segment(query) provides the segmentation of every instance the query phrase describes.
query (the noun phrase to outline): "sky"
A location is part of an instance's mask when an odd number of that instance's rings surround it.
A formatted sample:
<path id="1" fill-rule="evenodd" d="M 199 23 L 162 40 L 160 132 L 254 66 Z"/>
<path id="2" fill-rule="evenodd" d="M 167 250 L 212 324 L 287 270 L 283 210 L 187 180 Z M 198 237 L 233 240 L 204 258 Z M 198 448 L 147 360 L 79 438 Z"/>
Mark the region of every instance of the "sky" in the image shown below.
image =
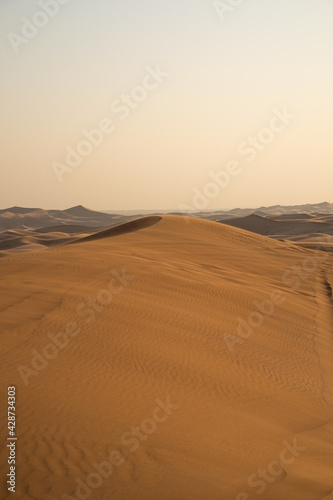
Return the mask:
<path id="1" fill-rule="evenodd" d="M 333 4 L 331 0 L 143 0 L 1 0 L 0 5 L 0 28 L 1 156 L 0 208 L 19 206 L 63 209 L 80 204 L 96 210 L 147 209 L 181 210 L 218 209 L 332 201 L 333 168 L 333 102 L 332 98 L 333 78 Z"/>

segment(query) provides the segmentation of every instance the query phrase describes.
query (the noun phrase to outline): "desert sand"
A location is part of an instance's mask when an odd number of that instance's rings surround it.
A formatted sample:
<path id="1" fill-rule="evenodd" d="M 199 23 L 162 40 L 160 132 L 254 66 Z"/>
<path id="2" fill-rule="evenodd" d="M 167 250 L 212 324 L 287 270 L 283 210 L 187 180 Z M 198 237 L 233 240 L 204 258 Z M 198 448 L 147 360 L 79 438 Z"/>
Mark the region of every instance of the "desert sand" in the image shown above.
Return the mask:
<path id="1" fill-rule="evenodd" d="M 75 243 L 18 255 L 9 254 L 0 259 L 1 277 L 1 338 L 2 368 L 1 401 L 5 402 L 7 385 L 17 387 L 17 426 L 18 474 L 16 495 L 7 492 L 3 483 L 0 497 L 5 499 L 44 500 L 91 498 L 98 500 L 326 500 L 333 499 L 333 340 L 332 255 L 327 252 L 317 252 L 216 222 L 168 215 L 147 217 L 85 237 Z M 7 472 L 7 449 L 1 446 L 1 477 Z"/>

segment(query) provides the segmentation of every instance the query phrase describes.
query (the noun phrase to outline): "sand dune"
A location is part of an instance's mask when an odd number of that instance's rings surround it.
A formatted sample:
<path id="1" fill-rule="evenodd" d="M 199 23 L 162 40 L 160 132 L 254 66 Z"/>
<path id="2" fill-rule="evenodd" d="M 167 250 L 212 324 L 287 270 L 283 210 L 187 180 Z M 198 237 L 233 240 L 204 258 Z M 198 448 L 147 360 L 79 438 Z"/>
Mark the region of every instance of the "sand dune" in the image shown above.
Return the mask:
<path id="1" fill-rule="evenodd" d="M 236 227 L 259 234 L 275 238 L 281 240 L 288 240 L 307 248 L 318 248 L 328 251 L 333 251 L 332 239 L 333 233 L 333 227 L 332 216 L 328 215 L 310 214 L 287 214 L 279 216 L 260 216 L 256 214 L 252 214 L 244 217 L 228 219 L 228 220 L 223 219 L 219 221 L 230 226 Z"/>
<path id="2" fill-rule="evenodd" d="M 297 220 L 306 219 L 307 220 L 315 218 L 317 216 L 315 214 L 307 213 L 293 213 L 289 214 L 285 214 L 278 216 L 274 216 L 273 214 L 274 220 L 293 220 L 293 221 Z M 266 214 L 262 214 L 265 216 L 266 216 Z"/>
<path id="3" fill-rule="evenodd" d="M 6 385 L 17 385 L 19 472 L 17 498 L 27 500 L 45 500 L 89 498 L 99 500 L 246 500 L 260 498 L 264 500 L 316 500 L 333 497 L 333 374 L 332 370 L 333 336 L 332 262 L 329 253 L 317 253 L 219 223 L 171 216 L 145 218 L 75 243 L 41 251 L 1 258 L 1 343 L 3 378 L 0 397 L 4 402 Z M 1 464 L 6 464 L 6 448 L 1 447 Z M 1 498 L 12 498 L 1 483 Z M 107 461 L 108 465 L 97 473 L 98 464 Z M 110 459 L 114 462 L 112 476 L 101 478 L 110 473 Z"/>
<path id="4" fill-rule="evenodd" d="M 317 204 L 309 204 L 290 206 L 273 205 L 268 207 L 264 206 L 257 209 L 249 208 L 236 208 L 228 211 L 200 212 L 196 213 L 197 217 L 210 220 L 222 220 L 245 217 L 253 214 L 276 219 L 279 218 L 292 218 L 297 219 L 304 218 L 308 218 L 308 215 L 313 216 L 311 214 L 322 216 L 333 215 L 333 203 L 324 202 Z"/>
<path id="5" fill-rule="evenodd" d="M 33 208 L 13 207 L 8 209 L 0 210 L 0 258 L 12 254 L 40 250 L 44 250 L 46 247 L 60 245 L 72 241 L 76 238 L 81 238 L 94 232 L 99 232 L 103 229 L 133 219 L 133 217 L 118 214 L 112 215 L 94 211 L 80 205 L 66 210 L 46 210 Z M 49 238 L 41 237 L 41 233 L 49 233 Z M 13 231 L 18 232 L 15 238 Z"/>
<path id="6" fill-rule="evenodd" d="M 0 230 L 15 229 L 33 229 L 52 226 L 74 224 L 74 225 L 81 224 L 87 225 L 93 227 L 110 226 L 115 220 L 122 222 L 129 220 L 129 217 L 116 215 L 116 216 L 94 211 L 81 206 L 77 206 L 66 210 L 49 210 L 15 207 L 3 210 L 0 210 Z"/>
<path id="7" fill-rule="evenodd" d="M 128 211 L 124 213 L 101 213 L 79 205 L 65 210 L 46 210 L 35 208 L 13 207 L 8 209 L 0 210 L 0 258 L 18 252 L 20 253 L 45 249 L 46 247 L 60 245 L 107 229 L 111 226 L 117 225 L 145 216 L 138 214 L 134 215 L 134 211 Z M 260 234 L 284 240 L 299 241 L 295 239 L 299 234 L 303 236 L 302 246 L 312 248 L 313 235 L 320 233 L 324 235 L 332 234 L 333 220 L 333 204 L 324 202 L 316 205 L 305 205 L 293 207 L 283 207 L 279 206 L 267 207 L 253 211 L 253 209 L 234 209 L 229 211 L 200 212 L 192 216 L 205 220 L 222 222 Z M 52 241 L 40 240 L 40 233 L 54 233 Z M 320 237 L 323 245 L 328 251 L 333 251 L 333 248 L 325 237 Z M 14 240 L 9 232 L 14 230 L 21 231 L 20 238 Z M 148 210 L 147 216 L 157 216 L 159 215 Z M 309 222 L 308 226 L 298 224 Z M 185 215 L 180 213 L 173 213 L 173 215 Z"/>
<path id="8" fill-rule="evenodd" d="M 37 233 L 51 233 L 60 232 L 64 234 L 68 233 L 73 234 L 77 233 L 80 234 L 92 232 L 96 232 L 96 228 L 95 227 L 79 225 L 61 224 L 63 225 L 52 226 L 39 228 L 34 231 Z"/>

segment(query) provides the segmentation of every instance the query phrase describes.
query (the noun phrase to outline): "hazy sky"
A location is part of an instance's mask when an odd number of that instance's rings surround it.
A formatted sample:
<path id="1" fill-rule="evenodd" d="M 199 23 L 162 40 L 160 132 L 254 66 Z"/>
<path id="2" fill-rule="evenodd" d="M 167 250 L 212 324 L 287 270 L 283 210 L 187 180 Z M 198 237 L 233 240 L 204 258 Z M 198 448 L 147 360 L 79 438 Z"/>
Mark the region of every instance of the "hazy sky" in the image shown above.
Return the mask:
<path id="1" fill-rule="evenodd" d="M 232 0 L 221 0 L 218 7 L 210 0 L 0 0 L 1 110 L 1 209 L 13 205 L 61 208 L 82 204 L 93 209 L 177 209 L 181 206 L 212 209 L 281 204 L 332 201 L 333 169 L 333 63 L 333 0 L 245 0 L 235 7 Z M 222 180 L 219 186 L 212 184 L 212 171 Z M 88 133 L 101 126 L 104 132 Z"/>

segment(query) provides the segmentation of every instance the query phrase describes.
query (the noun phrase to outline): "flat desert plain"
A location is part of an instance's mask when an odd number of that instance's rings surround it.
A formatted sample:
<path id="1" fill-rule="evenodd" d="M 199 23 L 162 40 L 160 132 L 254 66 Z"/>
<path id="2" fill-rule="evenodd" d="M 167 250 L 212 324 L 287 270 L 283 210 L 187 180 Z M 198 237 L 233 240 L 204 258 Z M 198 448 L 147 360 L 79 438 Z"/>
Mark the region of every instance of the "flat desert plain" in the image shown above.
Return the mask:
<path id="1" fill-rule="evenodd" d="M 44 251 L 5 255 L 0 261 L 2 383 L 1 387 L 2 423 L 6 422 L 7 386 L 16 386 L 17 442 L 16 494 L 7 491 L 4 478 L 7 472 L 6 424 L 2 427 L 1 470 L 1 498 L 31 500 L 257 500 L 333 500 L 333 345 L 332 254 L 305 248 L 219 223 L 177 216 L 165 215 L 144 217 Z"/>

